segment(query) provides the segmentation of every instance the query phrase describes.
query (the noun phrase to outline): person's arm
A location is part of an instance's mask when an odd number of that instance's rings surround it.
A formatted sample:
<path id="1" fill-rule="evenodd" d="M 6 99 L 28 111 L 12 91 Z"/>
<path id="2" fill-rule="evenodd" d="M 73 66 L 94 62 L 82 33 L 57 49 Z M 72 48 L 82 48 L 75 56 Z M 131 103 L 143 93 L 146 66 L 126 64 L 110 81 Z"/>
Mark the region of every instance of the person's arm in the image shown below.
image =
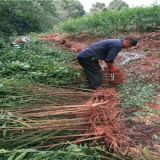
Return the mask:
<path id="1" fill-rule="evenodd" d="M 122 49 L 118 47 L 115 47 L 111 48 L 111 49 L 108 54 L 106 58 L 105 59 L 106 64 L 107 63 L 109 71 L 112 73 L 116 73 L 119 72 L 119 68 L 118 70 L 116 67 L 115 68 L 113 64 L 116 57 L 117 57 L 118 53 L 118 52 Z"/>
<path id="2" fill-rule="evenodd" d="M 113 63 L 118 54 L 118 52 L 122 49 L 119 47 L 115 47 L 111 48 L 105 59 L 106 62 L 109 63 Z"/>

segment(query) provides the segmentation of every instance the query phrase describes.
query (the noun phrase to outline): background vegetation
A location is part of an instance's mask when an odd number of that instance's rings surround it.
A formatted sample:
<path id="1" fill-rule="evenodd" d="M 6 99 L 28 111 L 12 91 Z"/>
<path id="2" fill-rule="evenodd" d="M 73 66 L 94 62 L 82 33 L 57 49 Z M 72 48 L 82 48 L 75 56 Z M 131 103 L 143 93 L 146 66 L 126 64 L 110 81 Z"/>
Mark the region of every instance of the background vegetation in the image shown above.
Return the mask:
<path id="1" fill-rule="evenodd" d="M 75 20 L 70 20 L 63 23 L 62 23 L 55 28 L 57 32 L 66 32 L 70 34 L 71 35 L 79 35 L 84 34 L 100 36 L 107 36 L 116 35 L 119 33 L 123 33 L 135 31 L 143 32 L 158 31 L 160 30 L 160 23 L 159 18 L 160 20 L 160 13 L 159 15 L 160 10 L 160 6 L 156 6 L 152 7 L 144 8 L 139 8 L 125 9 L 118 11 L 109 11 L 109 10 L 87 16 L 82 17 Z"/>
<path id="2" fill-rule="evenodd" d="M 26 34 L 30 32 L 39 32 L 51 30 L 55 24 L 59 23 L 60 21 L 65 20 L 69 18 L 75 18 L 79 16 L 81 16 L 85 14 L 85 12 L 82 5 L 81 4 L 78 0 L 59 0 L 61 1 L 53 0 L 43 0 L 45 1 L 39 0 L 24 0 L 26 1 L 20 0 L 1 0 L 0 3 L 0 34 L 2 34 L 6 36 L 20 34 Z"/>

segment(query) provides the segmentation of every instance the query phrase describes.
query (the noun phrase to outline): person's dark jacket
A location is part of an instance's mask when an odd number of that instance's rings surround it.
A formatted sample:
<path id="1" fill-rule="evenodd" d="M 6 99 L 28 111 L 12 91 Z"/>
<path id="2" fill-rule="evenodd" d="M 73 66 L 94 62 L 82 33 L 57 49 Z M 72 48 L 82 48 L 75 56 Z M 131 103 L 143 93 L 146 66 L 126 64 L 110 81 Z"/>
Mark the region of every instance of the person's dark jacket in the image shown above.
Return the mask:
<path id="1" fill-rule="evenodd" d="M 95 43 L 93 44 L 89 47 L 80 52 L 81 53 L 77 56 L 80 57 L 93 57 L 95 59 L 100 60 L 104 60 L 108 63 L 109 61 L 109 63 L 113 63 L 119 51 L 120 52 L 122 48 L 122 40 L 120 39 L 106 39 L 108 40 L 103 40 Z"/>

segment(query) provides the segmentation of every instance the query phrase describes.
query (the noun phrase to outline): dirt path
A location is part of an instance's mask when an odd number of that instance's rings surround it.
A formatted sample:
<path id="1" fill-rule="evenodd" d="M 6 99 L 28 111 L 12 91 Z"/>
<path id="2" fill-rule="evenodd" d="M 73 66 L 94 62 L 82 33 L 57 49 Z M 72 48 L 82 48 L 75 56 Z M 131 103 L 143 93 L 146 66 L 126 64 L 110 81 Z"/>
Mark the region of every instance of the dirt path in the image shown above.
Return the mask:
<path id="1" fill-rule="evenodd" d="M 52 34 L 54 35 L 46 35 L 40 36 L 40 39 L 44 41 L 57 42 L 69 49 L 70 51 L 74 52 L 78 52 L 80 51 L 89 45 L 97 41 L 101 40 L 103 39 L 98 37 L 84 36 L 80 36 L 75 38 L 64 35 Z M 131 34 L 139 39 L 139 44 L 135 47 L 136 51 L 137 49 L 142 51 L 156 51 L 160 49 L 160 32 L 149 32 L 151 33 L 146 33 L 142 34 L 138 33 Z"/>

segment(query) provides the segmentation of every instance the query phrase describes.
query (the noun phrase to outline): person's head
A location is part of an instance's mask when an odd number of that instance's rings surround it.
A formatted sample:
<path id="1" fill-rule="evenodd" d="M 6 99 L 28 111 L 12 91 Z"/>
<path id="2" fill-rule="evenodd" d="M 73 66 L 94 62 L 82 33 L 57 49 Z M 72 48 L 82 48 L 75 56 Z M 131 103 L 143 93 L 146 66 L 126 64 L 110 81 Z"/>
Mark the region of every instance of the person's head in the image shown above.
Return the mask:
<path id="1" fill-rule="evenodd" d="M 123 48 L 129 48 L 137 45 L 138 41 L 137 38 L 129 36 L 124 38 L 123 39 Z"/>

